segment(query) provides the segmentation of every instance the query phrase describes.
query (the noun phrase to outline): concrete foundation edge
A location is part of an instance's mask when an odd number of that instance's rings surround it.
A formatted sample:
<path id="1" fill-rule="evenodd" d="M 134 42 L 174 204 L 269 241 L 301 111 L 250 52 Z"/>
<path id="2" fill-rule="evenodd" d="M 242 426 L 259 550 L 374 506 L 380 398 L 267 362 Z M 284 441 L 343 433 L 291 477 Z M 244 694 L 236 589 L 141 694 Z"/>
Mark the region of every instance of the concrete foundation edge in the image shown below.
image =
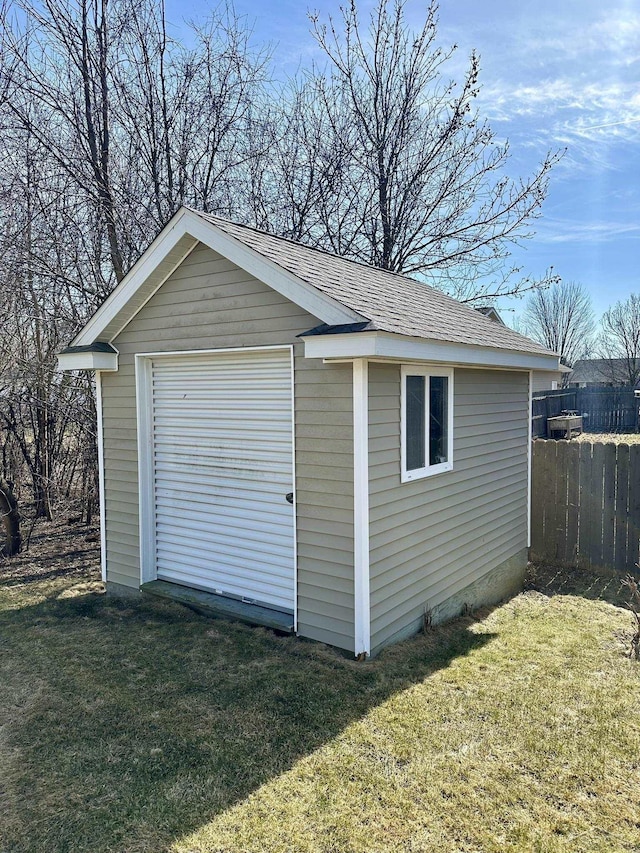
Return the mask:
<path id="1" fill-rule="evenodd" d="M 132 587 L 112 581 L 107 581 L 105 585 L 107 595 L 122 598 L 139 598 L 142 594 L 139 587 Z"/>
<path id="2" fill-rule="evenodd" d="M 523 550 L 434 607 L 430 611 L 431 625 L 438 625 L 460 616 L 467 607 L 471 609 L 494 604 L 508 599 L 521 591 L 527 567 L 527 549 Z M 412 621 L 405 627 L 372 649 L 371 658 L 375 656 L 386 647 L 411 637 L 423 629 L 424 620 L 421 616 Z"/>

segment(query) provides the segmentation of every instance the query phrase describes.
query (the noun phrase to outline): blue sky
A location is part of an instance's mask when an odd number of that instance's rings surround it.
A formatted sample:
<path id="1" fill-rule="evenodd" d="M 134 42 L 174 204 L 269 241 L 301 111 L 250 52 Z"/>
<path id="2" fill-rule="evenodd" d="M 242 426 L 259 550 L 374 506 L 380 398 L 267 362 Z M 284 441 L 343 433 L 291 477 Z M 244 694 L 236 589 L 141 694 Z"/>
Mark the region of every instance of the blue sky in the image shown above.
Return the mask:
<path id="1" fill-rule="evenodd" d="M 567 148 L 567 154 L 552 176 L 550 190 L 541 218 L 535 224 L 536 235 L 514 259 L 528 273 L 541 276 L 550 265 L 563 279 L 581 281 L 590 292 L 597 315 L 640 287 L 640 0 L 493 0 L 440 0 L 440 40 L 443 46 L 458 45 L 458 50 L 448 67 L 452 78 L 462 74 L 472 47 L 480 54 L 482 91 L 477 105 L 500 138 L 509 138 L 512 154 L 510 173 L 514 177 L 530 173 L 548 149 Z M 319 55 L 309 31 L 307 9 L 339 18 L 339 0 L 260 2 L 256 0 L 235 0 L 235 8 L 253 23 L 255 43 L 271 42 L 274 56 L 274 74 L 284 79 Z M 406 20 L 419 26 L 423 21 L 426 4 L 407 0 Z M 176 0 L 168 0 L 168 19 L 178 24 L 186 9 Z M 520 314 L 523 302 L 505 299 L 497 306 L 504 310 Z M 198 0 L 189 6 L 189 16 L 200 17 L 208 3 Z M 363 17 L 374 4 L 360 1 L 359 8 Z"/>

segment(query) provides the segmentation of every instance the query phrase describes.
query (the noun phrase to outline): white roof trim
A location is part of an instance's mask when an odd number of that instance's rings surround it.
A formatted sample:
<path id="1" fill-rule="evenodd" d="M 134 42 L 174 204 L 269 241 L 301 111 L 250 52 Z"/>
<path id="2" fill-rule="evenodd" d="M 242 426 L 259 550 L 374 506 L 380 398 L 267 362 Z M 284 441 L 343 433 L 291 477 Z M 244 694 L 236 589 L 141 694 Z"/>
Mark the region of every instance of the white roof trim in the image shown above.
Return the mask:
<path id="1" fill-rule="evenodd" d="M 76 352 L 74 353 L 61 353 L 57 355 L 59 371 L 94 370 L 98 371 L 115 372 L 118 370 L 118 353 L 96 352 Z"/>
<path id="2" fill-rule="evenodd" d="M 323 322 L 332 325 L 337 325 L 366 319 L 287 271 L 193 212 L 183 207 L 175 215 L 73 341 L 72 345 L 77 346 L 90 344 L 100 339 L 110 324 L 127 305 L 139 289 L 178 242 L 187 235 L 202 243 L 231 261 Z M 120 325 L 119 333 L 131 318 Z"/>
<path id="3" fill-rule="evenodd" d="M 320 358 L 328 361 L 357 358 L 388 359 L 398 361 L 422 361 L 458 365 L 479 366 L 510 369 L 523 369 L 558 370 L 558 355 L 517 351 L 499 348 L 442 341 L 431 341 L 383 332 L 372 331 L 355 333 L 302 336 L 305 346 L 305 358 Z"/>

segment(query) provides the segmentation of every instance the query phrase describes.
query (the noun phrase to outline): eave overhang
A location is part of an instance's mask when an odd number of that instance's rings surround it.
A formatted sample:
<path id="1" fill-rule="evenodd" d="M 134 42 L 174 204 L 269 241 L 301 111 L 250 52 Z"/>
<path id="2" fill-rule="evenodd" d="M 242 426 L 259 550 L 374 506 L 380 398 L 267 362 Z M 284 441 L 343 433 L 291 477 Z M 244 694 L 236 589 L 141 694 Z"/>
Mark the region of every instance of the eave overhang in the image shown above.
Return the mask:
<path id="1" fill-rule="evenodd" d="M 58 368 L 62 371 L 68 371 L 85 370 L 114 372 L 118 370 L 118 351 L 111 345 L 104 342 L 95 342 L 89 345 L 69 346 L 58 354 Z"/>
<path id="2" fill-rule="evenodd" d="M 305 357 L 322 359 L 327 362 L 348 361 L 357 358 L 367 358 L 374 361 L 421 362 L 500 369 L 531 370 L 559 370 L 559 357 L 552 353 L 535 353 L 469 344 L 416 338 L 379 331 L 368 331 L 345 333 L 319 334 L 313 329 L 311 334 L 307 333 L 300 336 L 305 345 Z"/>

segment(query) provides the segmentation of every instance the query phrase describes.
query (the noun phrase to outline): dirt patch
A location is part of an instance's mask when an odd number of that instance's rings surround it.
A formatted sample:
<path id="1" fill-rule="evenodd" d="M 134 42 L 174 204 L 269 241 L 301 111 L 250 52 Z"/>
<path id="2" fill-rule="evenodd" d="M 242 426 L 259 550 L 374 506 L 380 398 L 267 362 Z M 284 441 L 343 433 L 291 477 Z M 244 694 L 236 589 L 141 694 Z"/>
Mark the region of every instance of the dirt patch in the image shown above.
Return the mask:
<path id="1" fill-rule="evenodd" d="M 10 558 L 0 558 L 0 585 L 6 586 L 27 584 L 35 581 L 52 582 L 67 577 L 75 583 L 100 581 L 100 538 L 98 525 L 71 524 L 64 518 L 50 522 L 40 521 L 35 524 L 28 546 L 24 548 L 20 554 Z"/>

